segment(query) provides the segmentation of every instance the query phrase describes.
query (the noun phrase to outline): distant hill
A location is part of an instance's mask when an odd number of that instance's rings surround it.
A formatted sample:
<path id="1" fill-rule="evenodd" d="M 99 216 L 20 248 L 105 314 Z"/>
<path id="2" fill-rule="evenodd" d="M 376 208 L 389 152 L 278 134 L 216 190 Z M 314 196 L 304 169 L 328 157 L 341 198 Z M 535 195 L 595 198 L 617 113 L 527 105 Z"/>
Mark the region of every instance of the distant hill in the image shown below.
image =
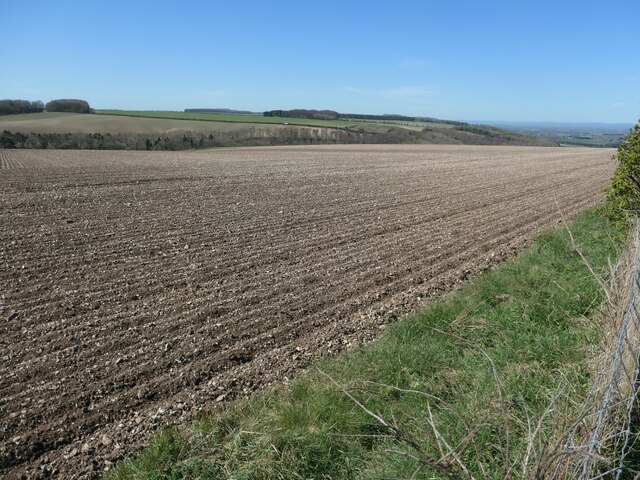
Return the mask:
<path id="1" fill-rule="evenodd" d="M 263 116 L 268 117 L 283 117 L 305 119 L 334 120 L 340 119 L 355 120 L 389 121 L 410 122 L 446 123 L 453 125 L 468 125 L 464 122 L 442 120 L 430 117 L 416 117 L 397 114 L 383 114 L 379 115 L 373 114 L 340 113 L 332 110 L 296 109 L 290 110 L 272 110 L 263 112 Z"/>
<path id="2" fill-rule="evenodd" d="M 390 115 L 371 115 L 343 118 L 333 120 L 241 114 L 231 109 L 212 109 L 218 113 L 155 111 L 96 110 L 95 114 L 87 115 L 67 113 L 40 113 L 0 116 L 0 148 L 64 148 L 178 150 L 217 147 L 280 145 L 341 144 L 454 144 L 489 145 L 558 146 L 553 140 L 490 126 L 428 118 Z"/>
<path id="3" fill-rule="evenodd" d="M 617 147 L 622 139 L 634 125 L 632 124 L 611 123 L 559 122 L 488 122 L 489 124 L 520 133 L 541 138 L 547 138 L 563 145 L 576 145 L 594 147 Z"/>

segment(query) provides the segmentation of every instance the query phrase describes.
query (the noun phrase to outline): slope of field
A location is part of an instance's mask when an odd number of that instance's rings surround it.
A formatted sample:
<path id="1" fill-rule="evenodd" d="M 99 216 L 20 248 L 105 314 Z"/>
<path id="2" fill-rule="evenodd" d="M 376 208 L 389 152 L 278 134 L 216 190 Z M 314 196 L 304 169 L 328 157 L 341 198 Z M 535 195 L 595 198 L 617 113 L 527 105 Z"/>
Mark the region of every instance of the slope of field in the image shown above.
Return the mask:
<path id="1" fill-rule="evenodd" d="M 9 137 L 19 133 L 33 137 L 33 134 L 68 134 L 85 135 L 85 141 L 76 138 L 75 147 L 68 144 L 69 138 L 48 139 L 43 145 L 39 139 L 32 138 L 26 142 L 28 148 L 39 148 L 148 149 L 144 136 L 165 135 L 174 138 L 181 138 L 185 134 L 196 137 L 194 143 L 199 145 L 199 136 L 223 134 L 225 146 L 252 146 L 256 143 L 266 145 L 295 143 L 293 139 L 300 135 L 309 139 L 307 143 L 319 142 L 334 143 L 455 144 L 557 146 L 555 142 L 546 139 L 486 126 L 419 121 L 335 120 L 331 121 L 250 115 L 148 111 L 100 110 L 99 114 L 41 113 L 0 116 L 0 132 L 10 132 Z M 121 144 L 107 146 L 93 145 L 87 141 L 86 136 L 96 134 L 126 135 L 130 140 L 126 147 Z M 13 143 L 4 139 L 2 145 L 8 148 L 24 148 L 24 139 L 15 138 Z M 178 142 L 174 142 L 172 148 L 165 144 L 165 150 L 192 148 L 190 142 L 177 148 Z M 148 138 L 152 145 L 156 138 Z M 358 137 L 349 136 L 354 132 Z"/>
<path id="2" fill-rule="evenodd" d="M 382 327 L 520 250 L 539 232 L 559 223 L 558 205 L 567 217 L 596 203 L 614 168 L 610 150 L 507 147 L 395 146 L 255 148 L 173 153 L 16 150 L 2 153 L 0 223 L 1 294 L 0 356 L 0 475 L 36 475 L 43 472 L 65 477 L 98 472 L 137 447 L 162 424 L 188 421 L 204 408 L 286 377 L 316 358 L 374 338 Z"/>
<path id="3" fill-rule="evenodd" d="M 285 125 L 309 127 L 334 128 L 390 136 L 395 136 L 393 141 L 380 137 L 377 143 L 405 143 L 502 145 L 559 146 L 549 139 L 519 133 L 484 125 L 455 124 L 437 121 L 376 120 L 352 119 L 323 120 L 302 118 L 274 117 L 258 115 L 184 112 L 166 111 L 102 110 L 97 110 L 98 114 L 107 115 L 179 120 L 196 120 L 210 122 L 224 122 L 254 126 L 258 124 L 273 125 Z M 414 135 L 407 135 L 410 131 Z"/>
<path id="4" fill-rule="evenodd" d="M 212 122 L 244 123 L 255 124 L 281 124 L 286 123 L 291 125 L 324 127 L 331 128 L 345 128 L 354 124 L 354 121 L 344 120 L 323 120 L 300 118 L 278 117 L 271 117 L 260 115 L 209 113 L 181 112 L 171 111 L 147 111 L 125 110 L 97 110 L 96 113 L 102 115 L 128 116 L 150 118 L 184 120 L 194 120 Z"/>
<path id="5" fill-rule="evenodd" d="M 140 116 L 125 116 L 43 112 L 43 113 L 0 116 L 0 131 L 7 130 L 13 132 L 31 133 L 97 133 L 108 134 L 127 133 L 150 134 L 167 133 L 179 131 L 209 132 L 214 131 L 229 131 L 256 125 L 244 123 L 222 122 L 167 118 L 152 118 Z M 282 128 L 282 125 L 270 124 L 264 124 L 259 127 L 265 130 L 275 128 Z"/>

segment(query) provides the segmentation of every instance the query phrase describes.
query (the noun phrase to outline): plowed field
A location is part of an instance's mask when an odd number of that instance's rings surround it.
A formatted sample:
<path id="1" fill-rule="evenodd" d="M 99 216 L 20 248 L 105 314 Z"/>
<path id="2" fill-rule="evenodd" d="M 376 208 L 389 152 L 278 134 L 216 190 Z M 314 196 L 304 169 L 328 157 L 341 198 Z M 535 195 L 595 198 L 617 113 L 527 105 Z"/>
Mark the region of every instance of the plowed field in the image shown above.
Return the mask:
<path id="1" fill-rule="evenodd" d="M 560 224 L 559 208 L 567 218 L 598 202 L 614 167 L 610 150 L 598 149 L 426 146 L 345 146 L 254 148 L 175 153 L 0 150 L 0 476 L 93 476 L 142 444 L 161 424 L 186 422 L 201 410 L 286 377 L 314 359 L 372 339 L 387 324 L 524 248 L 538 232 Z"/>

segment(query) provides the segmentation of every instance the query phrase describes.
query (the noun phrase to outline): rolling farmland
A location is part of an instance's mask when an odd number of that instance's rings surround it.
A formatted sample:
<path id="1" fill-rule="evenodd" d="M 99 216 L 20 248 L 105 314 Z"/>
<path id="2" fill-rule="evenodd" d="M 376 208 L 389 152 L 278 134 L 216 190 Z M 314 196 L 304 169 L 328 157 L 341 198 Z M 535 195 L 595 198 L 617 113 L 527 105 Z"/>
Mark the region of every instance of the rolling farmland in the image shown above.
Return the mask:
<path id="1" fill-rule="evenodd" d="M 119 150 L 123 149 L 146 150 L 181 150 L 197 148 L 251 146 L 352 143 L 367 144 L 450 144 L 536 146 L 559 146 L 548 139 L 520 134 L 488 126 L 445 123 L 437 120 L 429 121 L 364 120 L 358 119 L 319 120 L 264 116 L 178 112 L 138 111 L 103 111 L 93 114 L 83 114 L 52 112 L 6 115 L 0 116 L 0 148 L 71 149 Z M 115 135 L 120 138 L 108 138 Z"/>
<path id="2" fill-rule="evenodd" d="M 343 128 L 352 126 L 359 122 L 351 120 L 322 120 L 303 118 L 275 117 L 270 117 L 259 114 L 243 114 L 239 115 L 224 113 L 201 113 L 191 112 L 157 111 L 123 110 L 97 110 L 98 115 L 126 116 L 144 118 L 150 118 L 180 120 L 190 120 L 212 122 L 252 124 L 282 124 L 285 122 L 292 125 L 324 127 L 331 128 Z"/>
<path id="3" fill-rule="evenodd" d="M 232 131 L 256 125 L 249 123 L 210 121 L 203 121 L 195 119 L 174 118 L 170 117 L 160 118 L 145 116 L 127 116 L 44 112 L 33 114 L 24 114 L 0 116 L 0 130 L 6 130 L 27 133 L 31 132 L 40 133 L 89 133 L 114 134 L 130 132 L 141 134 L 161 134 L 191 131 L 195 132 Z M 282 124 L 260 124 L 260 128 L 265 130 L 282 128 Z"/>
<path id="4" fill-rule="evenodd" d="M 560 223 L 559 207 L 567 218 L 597 202 L 615 167 L 608 149 L 410 145 L 350 146 L 249 148 L 180 152 L 131 152 L 35 150 L 0 150 L 0 257 L 3 267 L 0 273 L 0 475 L 93 475 L 137 448 L 163 424 L 188 422 L 200 411 L 291 375 L 317 358 L 372 340 L 384 326 L 520 251 L 537 234 Z"/>

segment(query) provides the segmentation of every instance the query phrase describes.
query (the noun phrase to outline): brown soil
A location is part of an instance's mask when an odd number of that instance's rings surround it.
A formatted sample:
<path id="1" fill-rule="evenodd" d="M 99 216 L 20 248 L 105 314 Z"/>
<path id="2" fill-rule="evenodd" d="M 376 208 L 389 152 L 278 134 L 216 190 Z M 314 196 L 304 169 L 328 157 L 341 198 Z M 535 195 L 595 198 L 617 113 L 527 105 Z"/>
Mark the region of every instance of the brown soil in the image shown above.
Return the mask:
<path id="1" fill-rule="evenodd" d="M 95 477 L 112 463 L 137 450 L 161 425 L 187 423 L 194 415 L 221 402 L 285 378 L 317 358 L 373 339 L 384 326 L 524 248 L 537 233 L 560 223 L 559 204 L 567 218 L 597 202 L 613 171 L 612 150 L 515 147 L 422 146 L 346 146 L 255 148 L 173 153 L 68 151 L 0 151 L 0 319 L 0 477 Z"/>

